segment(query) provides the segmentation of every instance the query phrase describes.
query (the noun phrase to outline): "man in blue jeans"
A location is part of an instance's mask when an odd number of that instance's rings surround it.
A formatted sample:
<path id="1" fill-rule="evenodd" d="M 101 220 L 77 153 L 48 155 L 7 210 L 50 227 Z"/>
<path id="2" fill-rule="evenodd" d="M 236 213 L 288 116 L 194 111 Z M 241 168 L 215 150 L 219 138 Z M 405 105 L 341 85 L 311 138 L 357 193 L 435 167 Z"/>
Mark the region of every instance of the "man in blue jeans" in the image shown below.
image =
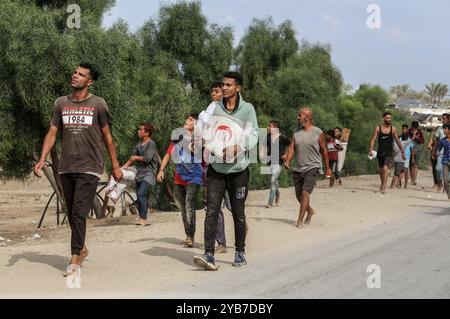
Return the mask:
<path id="1" fill-rule="evenodd" d="M 153 131 L 153 126 L 149 123 L 141 123 L 139 127 L 138 134 L 140 141 L 134 148 L 131 157 L 123 166 L 123 168 L 127 168 L 133 164 L 136 168 L 136 179 L 135 179 L 137 199 L 134 205 L 138 206 L 139 218 L 135 221 L 135 225 L 144 226 L 148 225 L 147 219 L 148 207 L 148 196 L 151 186 L 156 184 L 156 174 L 158 162 L 158 151 L 155 142 L 151 139 Z"/>
<path id="2" fill-rule="evenodd" d="M 245 254 L 246 225 L 245 210 L 245 202 L 248 194 L 249 172 L 248 166 L 249 162 L 248 154 L 258 143 L 258 127 L 255 109 L 252 104 L 245 102 L 240 94 L 243 82 L 241 74 L 234 72 L 225 72 L 223 82 L 223 98 L 221 102 L 216 102 L 209 106 L 207 111 L 217 119 L 224 119 L 224 123 L 232 121 L 241 128 L 243 133 L 233 144 L 222 149 L 220 154 L 214 154 L 208 168 L 206 176 L 207 187 L 207 209 L 205 219 L 205 229 L 204 233 L 205 243 L 205 254 L 194 257 L 194 263 L 205 270 L 217 270 L 214 259 L 215 245 L 219 213 L 225 192 L 227 191 L 230 198 L 235 232 L 235 241 L 236 251 L 233 266 L 240 267 L 247 265 Z M 218 130 L 224 127 L 219 125 Z"/>
<path id="3" fill-rule="evenodd" d="M 268 202 L 265 206 L 267 208 L 273 207 L 275 199 L 275 205 L 278 206 L 280 198 L 279 183 L 279 178 L 281 174 L 282 168 L 282 164 L 285 161 L 287 153 L 287 148 L 290 144 L 290 139 L 280 133 L 280 123 L 275 120 L 270 120 L 268 128 L 269 133 L 267 135 L 267 148 L 261 147 L 262 152 L 260 154 L 262 158 L 267 158 L 267 164 L 270 164 L 271 185 Z"/>

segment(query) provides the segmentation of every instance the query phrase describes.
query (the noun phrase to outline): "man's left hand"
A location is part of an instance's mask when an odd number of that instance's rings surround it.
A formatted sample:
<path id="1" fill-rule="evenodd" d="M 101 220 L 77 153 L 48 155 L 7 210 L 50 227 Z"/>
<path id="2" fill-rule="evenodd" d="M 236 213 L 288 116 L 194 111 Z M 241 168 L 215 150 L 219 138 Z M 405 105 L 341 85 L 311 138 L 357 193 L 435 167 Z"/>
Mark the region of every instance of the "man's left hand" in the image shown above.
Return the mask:
<path id="1" fill-rule="evenodd" d="M 120 168 L 118 167 L 114 168 L 113 167 L 112 174 L 112 175 L 116 182 L 118 182 L 122 179 L 123 175 L 123 174 Z"/>

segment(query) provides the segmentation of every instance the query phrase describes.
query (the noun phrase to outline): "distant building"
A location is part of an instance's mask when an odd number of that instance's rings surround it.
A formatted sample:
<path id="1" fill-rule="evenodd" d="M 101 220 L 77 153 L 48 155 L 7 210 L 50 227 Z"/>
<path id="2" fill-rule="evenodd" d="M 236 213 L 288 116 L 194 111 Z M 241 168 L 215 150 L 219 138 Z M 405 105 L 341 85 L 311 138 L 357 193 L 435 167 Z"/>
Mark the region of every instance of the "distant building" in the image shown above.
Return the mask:
<path id="1" fill-rule="evenodd" d="M 403 109 L 403 110 L 407 109 L 416 108 L 423 108 L 427 107 L 423 104 L 422 100 L 402 100 L 396 103 L 395 104 L 395 108 L 399 109 Z"/>
<path id="2" fill-rule="evenodd" d="M 409 110 L 413 119 L 419 122 L 421 127 L 429 131 L 433 130 L 442 125 L 441 117 L 443 113 L 450 113 L 450 109 L 446 109 L 424 108 L 412 108 Z"/>
<path id="3" fill-rule="evenodd" d="M 393 108 L 408 112 L 409 112 L 414 121 L 418 121 L 423 129 L 430 131 L 442 125 L 441 118 L 443 113 L 450 113 L 450 109 L 439 108 L 435 105 L 426 104 L 421 100 L 403 100 L 396 103 L 386 105 L 386 108 Z"/>

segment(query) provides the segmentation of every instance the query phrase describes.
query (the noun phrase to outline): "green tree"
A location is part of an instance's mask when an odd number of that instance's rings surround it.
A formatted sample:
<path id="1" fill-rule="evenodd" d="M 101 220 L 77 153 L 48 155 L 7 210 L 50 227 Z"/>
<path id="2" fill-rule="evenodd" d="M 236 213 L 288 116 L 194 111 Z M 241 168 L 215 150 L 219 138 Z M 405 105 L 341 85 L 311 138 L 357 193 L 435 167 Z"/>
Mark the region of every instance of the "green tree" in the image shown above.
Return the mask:
<path id="1" fill-rule="evenodd" d="M 441 103 L 445 98 L 448 94 L 449 91 L 448 86 L 447 84 L 441 84 L 439 89 L 437 93 L 438 100 L 438 104 L 442 104 Z"/>
<path id="2" fill-rule="evenodd" d="M 288 20 L 277 26 L 274 25 L 272 18 L 260 19 L 253 19 L 251 24 L 236 50 L 235 55 L 236 64 L 244 79 L 245 97 L 264 113 L 273 107 L 271 100 L 271 88 L 267 81 L 272 75 L 286 64 L 289 58 L 295 54 L 298 50 L 298 43 L 296 39 L 296 34 L 292 22 Z"/>
<path id="3" fill-rule="evenodd" d="M 278 118 L 283 122 L 283 126 L 288 126 L 292 132 L 296 125 L 295 121 L 297 112 L 300 106 L 311 106 L 315 112 L 315 121 L 317 125 L 324 127 L 337 124 L 332 118 L 338 104 L 343 84 L 340 71 L 333 65 L 329 46 L 317 44 L 312 45 L 305 42 L 302 46 L 300 52 L 294 55 L 288 60 L 287 64 L 278 71 L 268 81 L 270 89 L 269 92 L 272 97 L 271 102 L 273 106 L 268 113 Z"/>
<path id="4" fill-rule="evenodd" d="M 390 87 L 389 92 L 391 96 L 391 100 L 395 103 L 402 100 L 422 100 L 423 98 L 423 94 L 424 93 L 413 90 L 408 84 L 405 84 L 401 85 L 397 85 Z"/>
<path id="5" fill-rule="evenodd" d="M 443 99 L 447 96 L 448 92 L 448 85 L 441 83 L 436 83 L 432 82 L 434 83 L 428 84 L 425 87 L 425 92 L 428 96 L 431 104 L 435 105 L 440 104 Z"/>
<path id="6" fill-rule="evenodd" d="M 221 27 L 215 24 L 209 25 L 207 19 L 201 12 L 201 5 L 199 1 L 187 2 L 182 1 L 172 5 L 168 5 L 160 7 L 159 16 L 156 22 L 150 21 L 147 27 L 154 31 L 150 34 L 157 43 L 156 47 L 172 55 L 175 60 L 180 77 L 195 90 L 198 90 L 205 98 L 209 93 L 209 87 L 212 82 L 220 79 L 224 72 L 230 68 L 232 57 L 232 44 L 233 38 L 231 29 L 227 27 Z"/>
<path id="7" fill-rule="evenodd" d="M 384 111 L 389 100 L 388 93 L 381 87 L 379 85 L 361 84 L 359 88 L 355 93 L 355 97 L 360 101 L 364 107 L 369 108 L 374 107 L 381 112 L 385 112 Z"/>
<path id="8" fill-rule="evenodd" d="M 80 1 L 81 11 L 81 29 L 67 29 L 63 23 L 67 14 L 61 2 L 8 1 L 0 0 L 0 87 L 3 99 L 0 103 L 0 115 L 5 119 L 0 125 L 0 157 L 0 179 L 27 178 L 39 154 L 43 139 L 48 129 L 55 99 L 70 92 L 70 76 L 80 61 L 88 61 L 98 66 L 100 73 L 100 78 L 92 88 L 92 93 L 104 97 L 108 104 L 113 120 L 112 131 L 122 158 L 128 156 L 131 141 L 135 134 L 137 106 L 137 93 L 134 89 L 140 78 L 141 51 L 139 43 L 129 32 L 126 24 L 120 22 L 105 32 L 100 26 L 99 11 L 110 7 L 111 1 L 100 1 L 93 3 L 86 1 Z M 56 193 L 61 195 L 61 188 L 57 171 L 45 168 L 45 173 Z M 55 168 L 58 163 L 59 141 L 56 146 L 51 152 L 51 162 Z M 57 197 L 62 201 L 62 196 Z"/>
<path id="9" fill-rule="evenodd" d="M 411 89 L 409 85 L 408 84 L 405 84 L 401 85 L 397 85 L 393 86 L 389 89 L 389 93 L 393 96 L 395 102 L 397 102 L 401 100 L 406 99 L 408 93 Z"/>

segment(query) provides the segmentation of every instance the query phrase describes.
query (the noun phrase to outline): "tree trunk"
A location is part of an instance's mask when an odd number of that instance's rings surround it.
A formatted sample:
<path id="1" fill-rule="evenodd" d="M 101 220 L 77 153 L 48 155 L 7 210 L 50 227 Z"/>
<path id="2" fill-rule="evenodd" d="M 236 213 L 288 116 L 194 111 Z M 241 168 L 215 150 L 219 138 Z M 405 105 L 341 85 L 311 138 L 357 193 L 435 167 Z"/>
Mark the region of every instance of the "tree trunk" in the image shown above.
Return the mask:
<path id="1" fill-rule="evenodd" d="M 59 157 L 55 149 L 53 148 L 50 153 L 52 164 L 52 170 L 54 179 L 61 195 L 62 193 L 63 195 L 62 184 L 58 171 L 59 163 Z"/>
<path id="2" fill-rule="evenodd" d="M 53 170 L 45 164 L 44 165 L 43 170 L 44 174 L 51 185 L 54 191 L 61 206 L 62 210 L 66 215 L 67 213 L 67 209 L 63 194 L 58 185 L 56 181 L 55 176 L 54 170 Z M 58 178 L 59 180 L 59 175 Z M 59 181 L 61 184 L 60 180 Z"/>

